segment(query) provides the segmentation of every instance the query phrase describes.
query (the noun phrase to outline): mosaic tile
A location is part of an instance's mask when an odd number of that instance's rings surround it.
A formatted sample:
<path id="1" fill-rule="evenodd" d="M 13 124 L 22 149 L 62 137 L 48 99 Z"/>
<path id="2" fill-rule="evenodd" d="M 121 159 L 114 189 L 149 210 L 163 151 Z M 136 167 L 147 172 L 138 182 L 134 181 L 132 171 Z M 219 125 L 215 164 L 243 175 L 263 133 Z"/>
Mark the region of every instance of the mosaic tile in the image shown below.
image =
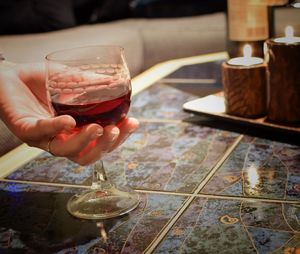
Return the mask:
<path id="1" fill-rule="evenodd" d="M 1 202 L 0 211 L 0 253 L 41 253 L 45 254 L 50 253 L 142 253 L 155 238 L 164 226 L 176 213 L 181 206 L 185 199 L 184 197 L 167 195 L 149 194 L 141 194 L 141 202 L 137 209 L 126 215 L 114 219 L 99 221 L 80 220 L 75 218 L 68 214 L 65 207 L 67 200 L 71 195 L 70 190 L 48 189 L 45 186 L 7 183 L 1 183 L 0 198 Z M 104 238 L 106 233 L 107 239 Z"/>
<path id="2" fill-rule="evenodd" d="M 92 169 L 90 166 L 84 167 L 72 162 L 65 158 L 55 157 L 48 153 L 44 152 L 21 167 L 5 178 L 15 180 L 22 180 L 40 182 L 46 182 L 67 183 L 87 185 L 91 184 Z"/>
<path id="3" fill-rule="evenodd" d="M 195 189 L 235 140 L 238 135 L 233 133 L 187 123 L 142 123 L 139 129 L 129 137 L 129 139 L 119 148 L 104 158 L 104 162 L 108 176 L 112 181 L 119 185 L 127 182 L 130 186 L 140 189 L 173 191 L 190 193 Z M 92 167 L 85 168 L 81 167 L 62 158 L 56 158 L 44 153 L 17 170 L 7 177 L 10 179 L 62 183 L 91 185 Z"/>
<path id="4" fill-rule="evenodd" d="M 271 203 L 255 201 L 223 200 L 217 199 L 196 198 L 174 225 L 153 253 L 226 253 L 237 254 L 241 253 L 245 254 L 256 253 L 297 253 L 300 249 L 300 233 L 299 229 L 300 209 L 299 205 L 279 203 Z"/>
<path id="5" fill-rule="evenodd" d="M 155 249 L 155 253 L 290 253 L 300 253 L 300 202 L 293 204 L 284 201 L 300 201 L 300 147 L 246 135 L 236 148 L 203 188 L 201 193 L 224 195 L 227 199 L 197 197 L 179 218 L 168 233 Z M 125 216 L 103 221 L 86 221 L 76 219 L 67 213 L 65 205 L 71 194 L 82 190 L 78 188 L 56 187 L 43 185 L 0 182 L 0 253 L 143 253 L 146 249 L 158 236 L 167 223 L 176 215 L 187 197 L 168 194 L 162 195 L 153 193 L 141 194 L 141 202 L 137 209 Z M 126 142 L 116 150 L 104 158 L 107 173 L 109 178 L 119 186 L 126 183 L 136 189 L 185 193 L 192 193 L 203 180 L 237 138 L 238 134 L 223 130 L 197 125 L 197 118 L 193 123 L 179 122 L 193 116 L 182 110 L 182 103 L 198 97 L 197 86 L 166 83 L 163 79 L 133 98 L 130 115 L 142 119 L 141 127 L 128 138 Z M 54 157 L 45 152 L 18 169 L 6 178 L 12 179 L 50 183 L 91 185 L 92 167 L 82 167 L 63 158 Z M 217 88 L 220 84 L 220 61 L 184 66 L 165 78 L 204 79 L 209 78 L 217 80 L 213 86 L 199 86 L 199 93 Z M 252 201 L 231 199 L 227 196 L 250 197 Z M 278 199 L 278 202 L 266 202 L 258 199 Z M 109 238 L 105 242 L 105 233 Z"/>
<path id="6" fill-rule="evenodd" d="M 187 78 L 198 79 L 216 79 L 217 81 L 221 81 L 221 65 L 223 61 L 223 60 L 220 61 L 216 61 L 197 64 L 190 65 L 186 65 L 180 68 L 169 75 L 165 77 L 168 78 L 175 78 L 173 79 L 180 78 L 184 78 L 189 79 Z"/>
<path id="7" fill-rule="evenodd" d="M 112 153 L 112 157 L 106 159 L 107 168 L 111 168 L 115 174 L 118 172 L 116 166 L 116 160 L 124 164 L 118 168 L 125 168 L 126 177 L 130 185 L 135 188 L 151 190 L 158 190 L 191 193 L 198 186 L 215 164 L 233 143 L 238 135 L 228 132 L 186 123 L 147 123 L 140 128 L 125 145 L 121 153 Z"/>
<path id="8" fill-rule="evenodd" d="M 186 118 L 192 115 L 192 114 L 184 112 L 181 106 L 186 102 L 197 98 L 196 96 L 171 87 L 165 84 L 155 84 L 147 89 L 139 93 L 137 96 L 133 97 L 129 115 L 139 119 L 141 118 L 146 119 L 170 119 L 181 120 Z"/>
<path id="9" fill-rule="evenodd" d="M 201 192 L 201 193 L 225 195 L 263 198 L 285 200 L 300 200 L 300 147 L 298 146 L 257 138 L 246 136 L 244 139 L 232 153 Z"/>

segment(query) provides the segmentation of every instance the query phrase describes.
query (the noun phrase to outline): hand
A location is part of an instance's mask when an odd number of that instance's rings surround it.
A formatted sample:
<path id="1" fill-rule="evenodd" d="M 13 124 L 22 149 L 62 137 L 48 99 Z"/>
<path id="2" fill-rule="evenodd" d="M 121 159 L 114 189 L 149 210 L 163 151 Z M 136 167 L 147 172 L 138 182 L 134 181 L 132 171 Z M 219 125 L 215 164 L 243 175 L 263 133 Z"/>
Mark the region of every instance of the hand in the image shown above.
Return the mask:
<path id="1" fill-rule="evenodd" d="M 116 126 L 107 126 L 103 128 L 97 124 L 90 124 L 74 131 L 76 123 L 72 117 L 67 115 L 53 117 L 48 103 L 45 82 L 45 70 L 43 64 L 26 64 L 22 65 L 18 65 L 9 70 L 4 70 L 0 72 L 0 114 L 2 119 L 14 134 L 30 146 L 37 147 L 50 152 L 56 156 L 63 156 L 81 165 L 86 165 L 94 162 L 101 158 L 104 153 L 112 151 L 122 143 L 138 126 L 138 121 L 133 118 L 126 118 Z"/>

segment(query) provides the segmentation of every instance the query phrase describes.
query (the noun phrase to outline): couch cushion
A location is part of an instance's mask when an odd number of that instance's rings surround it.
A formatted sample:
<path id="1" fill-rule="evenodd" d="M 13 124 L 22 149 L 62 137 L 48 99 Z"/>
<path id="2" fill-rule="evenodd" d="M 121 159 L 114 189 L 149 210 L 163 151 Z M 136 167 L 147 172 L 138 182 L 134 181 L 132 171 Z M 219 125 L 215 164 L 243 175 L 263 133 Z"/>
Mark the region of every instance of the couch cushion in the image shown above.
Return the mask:
<path id="1" fill-rule="evenodd" d="M 226 15 L 222 12 L 197 16 L 175 18 L 139 19 L 127 19 L 117 24 L 125 30 L 129 29 L 137 31 L 140 36 L 143 43 L 144 57 L 143 70 L 144 70 L 160 62 L 173 59 L 198 55 L 207 53 L 223 51 L 226 50 Z"/>
<path id="2" fill-rule="evenodd" d="M 192 17 L 164 19 L 147 20 L 147 24 L 144 28 L 141 33 L 143 39 L 144 49 L 144 59 L 145 57 L 144 67 L 147 68 L 155 63 L 172 59 L 222 51 L 226 50 L 226 18 L 224 13 L 218 13 L 214 14 L 210 14 Z"/>
<path id="3" fill-rule="evenodd" d="M 45 33 L 20 35 L 4 36 L 0 36 L 0 49 L 9 61 L 24 62 L 42 61 L 46 54 L 55 50 L 66 48 L 86 45 L 103 44 L 114 44 L 123 46 L 127 57 L 128 63 L 132 76 L 159 62 L 171 59 L 225 50 L 225 13 L 220 13 L 203 15 L 190 17 L 174 18 L 148 19 L 128 19 L 105 23 L 101 23 L 93 25 L 86 25 L 68 29 Z"/>
<path id="4" fill-rule="evenodd" d="M 120 22 L 108 22 L 110 23 L 79 26 L 74 28 L 61 30 L 53 32 L 34 34 L 3 36 L 0 37 L 0 51 L 2 51 L 7 60 L 19 63 L 24 62 L 30 62 L 43 61 L 46 54 L 53 51 L 66 48 L 89 45 L 101 44 L 105 45 L 109 44 L 120 45 L 124 47 L 127 58 L 130 71 L 133 76 L 140 72 L 143 64 L 143 51 L 142 42 L 137 31 L 129 27 L 126 28 L 119 25 Z"/>

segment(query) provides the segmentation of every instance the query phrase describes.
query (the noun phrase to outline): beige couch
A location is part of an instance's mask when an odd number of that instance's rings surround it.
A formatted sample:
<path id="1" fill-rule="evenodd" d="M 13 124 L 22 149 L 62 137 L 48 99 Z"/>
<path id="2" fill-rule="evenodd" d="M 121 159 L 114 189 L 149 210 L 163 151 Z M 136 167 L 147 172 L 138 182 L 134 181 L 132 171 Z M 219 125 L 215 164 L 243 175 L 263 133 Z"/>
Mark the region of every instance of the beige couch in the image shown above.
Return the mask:
<path id="1" fill-rule="evenodd" d="M 85 25 L 67 29 L 46 33 L 5 36 L 0 37 L 0 49 L 8 60 L 18 62 L 43 61 L 44 56 L 49 52 L 59 49 L 78 46 L 96 44 L 114 44 L 124 46 L 132 76 L 134 76 L 152 65 L 165 60 L 210 52 L 220 51 L 225 49 L 225 17 L 224 13 L 217 13 L 208 15 L 180 18 L 158 19 L 128 19 L 92 25 Z"/>

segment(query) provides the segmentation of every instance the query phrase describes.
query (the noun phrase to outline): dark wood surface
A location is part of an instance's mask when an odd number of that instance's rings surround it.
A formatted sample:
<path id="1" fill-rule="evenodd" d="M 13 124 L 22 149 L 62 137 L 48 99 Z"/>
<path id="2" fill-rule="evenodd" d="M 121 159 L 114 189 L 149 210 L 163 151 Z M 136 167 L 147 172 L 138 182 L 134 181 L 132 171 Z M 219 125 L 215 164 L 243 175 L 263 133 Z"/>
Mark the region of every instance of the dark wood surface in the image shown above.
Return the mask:
<path id="1" fill-rule="evenodd" d="M 285 122 L 296 122 L 300 123 L 300 47 L 300 43 L 296 44 L 289 44 L 277 43 L 271 40 L 267 40 L 268 52 L 268 70 L 270 78 L 270 100 L 268 112 L 268 119 L 271 121 L 284 123 Z"/>
<path id="2" fill-rule="evenodd" d="M 237 116 L 245 117 L 254 118 L 265 115 L 267 110 L 267 88 L 266 65 L 262 64 L 250 66 L 236 66 L 230 65 L 225 62 L 222 65 L 222 77 L 224 89 L 224 93 L 226 113 Z"/>

